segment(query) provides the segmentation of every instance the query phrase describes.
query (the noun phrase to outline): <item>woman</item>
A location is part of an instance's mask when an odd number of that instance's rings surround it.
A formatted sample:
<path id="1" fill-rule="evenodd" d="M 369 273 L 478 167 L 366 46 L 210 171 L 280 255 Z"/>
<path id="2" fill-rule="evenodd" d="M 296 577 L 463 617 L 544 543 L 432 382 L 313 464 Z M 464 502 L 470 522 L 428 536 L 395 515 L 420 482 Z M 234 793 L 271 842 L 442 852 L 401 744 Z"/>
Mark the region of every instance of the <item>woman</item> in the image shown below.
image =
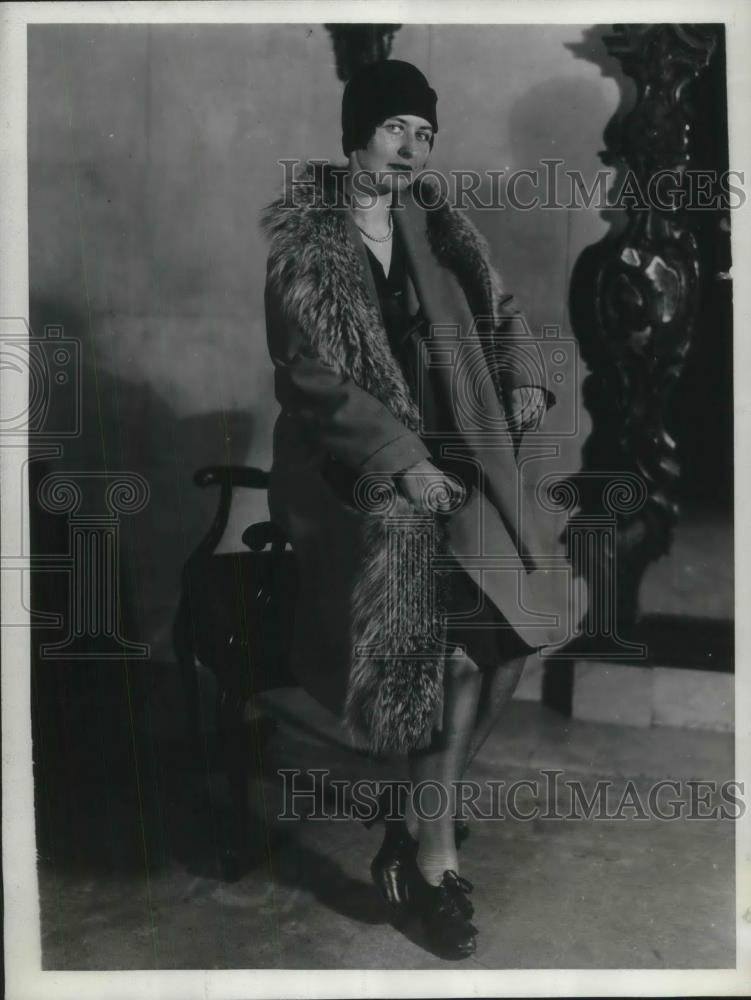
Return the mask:
<path id="1" fill-rule="evenodd" d="M 295 550 L 300 574 L 291 664 L 303 687 L 344 720 L 357 741 L 374 753 L 406 753 L 413 789 L 422 789 L 419 803 L 408 798 L 404 815 L 388 814 L 388 801 L 380 800 L 387 834 L 370 871 L 391 906 L 420 913 L 434 949 L 446 957 L 464 957 L 476 950 L 470 882 L 460 877 L 456 843 L 462 839 L 452 808 L 429 820 L 444 801 L 437 789 L 452 790 L 510 697 L 531 649 L 560 639 L 561 633 L 525 610 L 555 605 L 553 578 L 534 558 L 544 552 L 543 530 L 518 474 L 515 456 L 520 436 L 554 400 L 542 384 L 532 385 L 502 337 L 507 299 L 488 260 L 487 246 L 472 225 L 419 180 L 438 131 L 435 93 L 419 69 L 396 60 L 369 65 L 346 84 L 341 120 L 347 168 L 309 167 L 265 213 L 264 224 L 271 241 L 266 288 L 267 333 L 281 409 L 275 429 L 269 504 L 272 519 L 286 532 Z M 477 561 L 479 532 L 483 556 L 505 556 L 515 573 L 483 573 Z M 463 405 L 489 384 L 479 406 Z M 462 614 L 480 629 L 454 619 Z"/>

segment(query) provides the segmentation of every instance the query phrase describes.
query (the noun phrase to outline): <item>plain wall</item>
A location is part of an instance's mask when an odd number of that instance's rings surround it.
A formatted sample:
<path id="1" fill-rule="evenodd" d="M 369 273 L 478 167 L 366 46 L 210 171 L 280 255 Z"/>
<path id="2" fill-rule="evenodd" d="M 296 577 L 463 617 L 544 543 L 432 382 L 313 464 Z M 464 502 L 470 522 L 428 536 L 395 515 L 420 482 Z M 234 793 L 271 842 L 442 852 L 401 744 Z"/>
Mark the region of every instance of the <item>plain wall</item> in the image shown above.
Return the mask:
<path id="1" fill-rule="evenodd" d="M 329 36 L 323 25 L 139 26 L 30 26 L 29 31 L 29 161 L 31 322 L 37 336 L 46 324 L 60 324 L 82 343 L 83 431 L 51 469 L 138 471 L 151 485 L 150 505 L 122 523 L 124 575 L 133 611 L 130 638 L 151 643 L 153 657 L 169 656 L 169 628 L 178 595 L 180 567 L 210 523 L 217 497 L 192 485 L 193 472 L 206 464 L 237 463 L 268 467 L 276 405 L 265 341 L 263 295 L 266 248 L 258 224 L 259 211 L 275 194 L 281 182 L 280 158 L 342 158 L 339 121 L 341 94 Z M 591 182 L 603 147 L 603 129 L 618 107 L 623 86 L 615 62 L 605 57 L 599 30 L 573 26 L 404 26 L 396 34 L 391 55 L 420 65 L 438 92 L 439 131 L 431 164 L 439 169 L 535 169 L 543 158 L 560 158 Z M 470 212 L 489 240 L 499 269 L 533 329 L 556 324 L 568 338 L 567 298 L 571 270 L 582 248 L 602 238 L 608 226 L 594 210 Z M 237 505 L 227 547 L 234 547 L 245 524 L 266 517 L 265 499 L 259 494 Z M 564 440 L 558 470 L 575 471 L 590 423 L 578 403 L 578 432 Z M 570 413 L 581 377 L 556 388 L 562 404 L 549 415 Z"/>

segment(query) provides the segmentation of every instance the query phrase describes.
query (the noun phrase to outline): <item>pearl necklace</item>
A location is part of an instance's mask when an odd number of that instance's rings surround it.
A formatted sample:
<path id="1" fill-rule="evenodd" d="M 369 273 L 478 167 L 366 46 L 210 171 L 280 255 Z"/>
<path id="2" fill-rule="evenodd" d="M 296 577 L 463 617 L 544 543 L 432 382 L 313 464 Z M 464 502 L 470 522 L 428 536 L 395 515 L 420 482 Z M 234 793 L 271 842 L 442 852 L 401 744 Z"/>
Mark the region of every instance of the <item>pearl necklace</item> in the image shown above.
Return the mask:
<path id="1" fill-rule="evenodd" d="M 363 235 L 370 240 L 376 243 L 384 243 L 390 241 L 393 235 L 393 224 L 392 217 L 389 213 L 389 230 L 386 236 L 380 237 L 373 236 L 355 222 L 355 224 Z"/>

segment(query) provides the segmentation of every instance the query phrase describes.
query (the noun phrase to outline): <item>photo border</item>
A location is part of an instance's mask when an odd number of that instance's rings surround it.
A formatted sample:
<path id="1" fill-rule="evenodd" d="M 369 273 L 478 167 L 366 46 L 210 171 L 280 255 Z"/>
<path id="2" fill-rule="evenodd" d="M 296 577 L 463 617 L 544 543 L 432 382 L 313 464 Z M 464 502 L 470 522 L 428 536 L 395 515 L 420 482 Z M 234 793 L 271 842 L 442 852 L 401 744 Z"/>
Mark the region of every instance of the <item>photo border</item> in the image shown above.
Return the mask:
<path id="1" fill-rule="evenodd" d="M 2 819 L 6 995 L 11 1000 L 158 997 L 186 1000 L 223 997 L 528 996 L 744 995 L 751 986 L 751 814 L 736 821 L 736 970 L 476 970 L 461 966 L 422 971 L 296 970 L 226 970 L 87 972 L 42 971 L 31 754 L 30 641 L 28 629 L 15 627 L 2 632 Z M 743 0 L 716 0 L 711 5 L 693 0 L 634 0 L 626 3 L 601 0 L 493 0 L 384 2 L 298 2 L 50 3 L 5 3 L 0 15 L 0 316 L 29 318 L 26 25 L 74 23 L 284 23 L 371 22 L 375 13 L 382 22 L 450 24 L 475 23 L 516 23 L 725 22 L 727 32 L 729 163 L 738 170 L 751 162 L 748 124 L 751 101 L 751 5 Z M 748 510 L 751 430 L 751 392 L 739 374 L 751 369 L 751 231 L 748 207 L 733 211 L 734 333 L 735 510 Z M 0 441 L 0 551 L 28 550 L 28 519 L 23 516 L 21 483 L 27 448 Z M 736 613 L 736 661 L 742 668 L 736 676 L 735 777 L 751 792 L 751 684 L 743 667 L 751 655 L 751 621 Z M 735 609 L 751 608 L 751 518 L 741 516 L 735 523 Z M 21 621 L 29 605 L 28 576 L 25 572 L 21 607 L 13 590 L 2 587 L 2 620 Z M 0 372 L 0 404 L 4 412 L 19 413 L 26 401 L 23 388 Z"/>

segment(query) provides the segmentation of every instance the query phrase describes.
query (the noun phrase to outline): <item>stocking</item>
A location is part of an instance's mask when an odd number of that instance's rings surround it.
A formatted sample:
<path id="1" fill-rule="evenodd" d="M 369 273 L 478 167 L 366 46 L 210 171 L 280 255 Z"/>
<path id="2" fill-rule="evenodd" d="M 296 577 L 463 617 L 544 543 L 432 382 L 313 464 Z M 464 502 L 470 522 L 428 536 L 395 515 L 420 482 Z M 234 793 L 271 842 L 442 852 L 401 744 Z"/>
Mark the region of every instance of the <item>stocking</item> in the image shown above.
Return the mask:
<path id="1" fill-rule="evenodd" d="M 464 654 L 457 654 L 447 660 L 444 676 L 444 702 L 442 731 L 435 732 L 430 747 L 409 753 L 408 763 L 413 793 L 412 808 L 408 810 L 407 821 L 419 840 L 417 864 L 423 876 L 433 885 L 439 884 L 445 871 L 451 868 L 458 873 L 458 862 L 454 838 L 455 784 L 461 778 L 470 748 L 482 683 L 482 676 L 476 664 Z M 415 811 L 417 815 L 417 828 L 415 832 Z"/>

